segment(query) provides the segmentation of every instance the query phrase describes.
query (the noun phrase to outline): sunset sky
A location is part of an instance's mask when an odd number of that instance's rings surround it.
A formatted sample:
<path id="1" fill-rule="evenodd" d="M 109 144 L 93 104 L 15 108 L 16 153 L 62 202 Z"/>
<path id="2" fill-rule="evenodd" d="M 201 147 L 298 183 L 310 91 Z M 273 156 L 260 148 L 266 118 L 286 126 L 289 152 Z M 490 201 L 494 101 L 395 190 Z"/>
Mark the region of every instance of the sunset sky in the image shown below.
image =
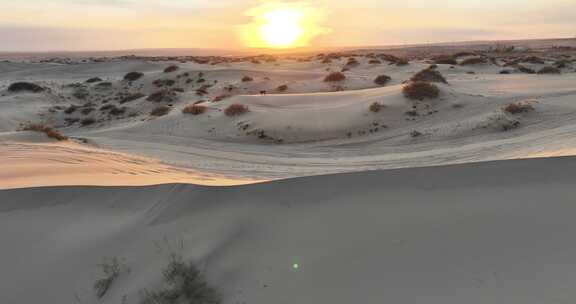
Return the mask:
<path id="1" fill-rule="evenodd" d="M 402 44 L 410 43 L 485 40 L 572 37 L 576 36 L 576 0 L 412 0 L 394 1 L 372 0 L 338 1 L 266 1 L 244 0 L 20 0 L 3 2 L 0 12 L 0 51 L 89 50 L 107 50 L 149 48 L 234 48 L 252 46 L 242 34 L 242 29 L 255 22 L 254 10 L 273 2 L 277 5 L 295 5 L 313 11 L 314 19 L 307 28 L 310 35 L 300 46 L 321 47 Z"/>

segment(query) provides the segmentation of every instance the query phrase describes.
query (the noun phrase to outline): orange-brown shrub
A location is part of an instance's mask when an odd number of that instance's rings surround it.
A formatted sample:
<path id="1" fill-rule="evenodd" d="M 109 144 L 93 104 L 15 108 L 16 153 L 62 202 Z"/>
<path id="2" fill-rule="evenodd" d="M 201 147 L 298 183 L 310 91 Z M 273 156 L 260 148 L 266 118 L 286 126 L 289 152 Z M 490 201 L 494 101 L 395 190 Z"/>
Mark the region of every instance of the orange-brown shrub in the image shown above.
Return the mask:
<path id="1" fill-rule="evenodd" d="M 518 102 L 514 102 L 507 105 L 503 108 L 504 111 L 510 114 L 517 114 L 524 113 L 532 111 L 536 110 L 535 109 L 532 103 L 534 102 L 526 101 L 520 101 Z"/>
<path id="2" fill-rule="evenodd" d="M 417 81 L 436 82 L 447 83 L 447 81 L 441 73 L 434 68 L 430 67 L 423 70 L 422 70 L 413 76 L 410 80 L 413 81 Z"/>
<path id="3" fill-rule="evenodd" d="M 224 112 L 226 116 L 232 117 L 234 116 L 238 116 L 246 113 L 249 112 L 249 108 L 248 107 L 241 104 L 231 104 L 226 108 Z"/>
<path id="4" fill-rule="evenodd" d="M 240 80 L 243 82 L 249 82 L 253 81 L 253 78 L 249 76 L 245 76 Z"/>
<path id="5" fill-rule="evenodd" d="M 164 73 L 171 73 L 176 71 L 179 70 L 179 67 L 175 65 L 172 65 L 164 69 Z"/>
<path id="6" fill-rule="evenodd" d="M 195 115 L 199 115 L 204 113 L 206 112 L 208 108 L 206 106 L 200 105 L 192 105 L 185 107 L 182 111 L 182 113 L 187 114 Z"/>
<path id="7" fill-rule="evenodd" d="M 278 87 L 277 86 L 276 91 L 280 92 L 284 92 L 288 90 L 288 85 L 282 85 Z"/>
<path id="8" fill-rule="evenodd" d="M 343 73 L 339 72 L 334 72 L 329 74 L 324 78 L 324 82 L 337 82 L 342 81 L 346 79 L 346 77 Z"/>
<path id="9" fill-rule="evenodd" d="M 429 82 L 423 81 L 415 81 L 411 82 L 403 86 L 403 94 L 406 98 L 414 100 L 422 100 L 426 98 L 435 98 L 439 97 L 440 89 L 435 85 Z"/>
<path id="10" fill-rule="evenodd" d="M 44 133 L 47 137 L 55 139 L 59 141 L 63 141 L 68 139 L 69 138 L 65 136 L 55 129 L 53 127 L 42 124 L 35 124 L 31 123 L 26 125 L 22 126 L 20 130 L 25 131 L 31 131 Z"/>
<path id="11" fill-rule="evenodd" d="M 487 62 L 485 58 L 481 57 L 474 57 L 463 60 L 460 64 L 461 65 L 468 65 L 483 64 Z"/>

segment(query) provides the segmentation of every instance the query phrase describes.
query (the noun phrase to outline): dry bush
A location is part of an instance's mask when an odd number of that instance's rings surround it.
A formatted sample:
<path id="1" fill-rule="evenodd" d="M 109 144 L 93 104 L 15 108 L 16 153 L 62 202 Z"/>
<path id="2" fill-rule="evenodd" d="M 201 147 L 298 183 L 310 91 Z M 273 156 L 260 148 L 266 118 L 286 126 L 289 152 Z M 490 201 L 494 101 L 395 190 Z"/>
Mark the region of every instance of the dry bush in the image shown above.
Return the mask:
<path id="1" fill-rule="evenodd" d="M 153 93 L 148 96 L 146 100 L 148 101 L 157 102 L 173 102 L 177 99 L 177 95 L 174 91 L 170 90 L 161 90 Z"/>
<path id="2" fill-rule="evenodd" d="M 101 270 L 103 277 L 99 279 L 95 282 L 93 287 L 95 292 L 98 299 L 100 299 L 104 297 L 111 287 L 113 283 L 122 273 L 126 273 L 130 271 L 130 269 L 116 257 L 108 259 L 104 259 L 103 263 L 98 265 Z"/>
<path id="3" fill-rule="evenodd" d="M 372 64 L 376 64 L 374 65 L 378 64 L 380 64 L 383 63 L 379 60 L 375 59 L 372 59 L 367 63 Z"/>
<path id="4" fill-rule="evenodd" d="M 243 82 L 250 82 L 254 80 L 252 77 L 248 76 L 244 76 L 241 80 Z"/>
<path id="5" fill-rule="evenodd" d="M 374 79 L 374 83 L 378 85 L 383 86 L 390 82 L 391 81 L 391 77 L 386 75 L 379 75 Z"/>
<path id="6" fill-rule="evenodd" d="M 150 114 L 152 116 L 158 117 L 167 115 L 171 110 L 173 108 L 166 106 L 158 106 L 151 111 Z"/>
<path id="7" fill-rule="evenodd" d="M 461 57 L 472 56 L 476 56 L 477 54 L 472 52 L 462 51 L 463 52 L 459 52 L 452 55 L 452 57 L 456 59 Z"/>
<path id="8" fill-rule="evenodd" d="M 65 112 L 63 113 L 70 114 L 71 114 L 75 112 L 79 107 L 75 105 L 71 105 L 63 111 Z"/>
<path id="9" fill-rule="evenodd" d="M 234 116 L 238 116 L 246 113 L 249 112 L 249 108 L 243 105 L 239 104 L 231 104 L 226 108 L 224 112 L 226 116 L 232 117 Z"/>
<path id="10" fill-rule="evenodd" d="M 27 82 L 15 82 L 17 83 L 12 83 L 8 88 L 9 93 L 10 92 L 28 92 L 37 93 L 41 92 L 45 90 L 46 89 L 36 84 Z"/>
<path id="11" fill-rule="evenodd" d="M 510 114 L 517 114 L 529 112 L 534 111 L 535 109 L 533 105 L 536 101 L 521 101 L 517 102 L 514 102 L 507 105 L 502 110 Z"/>
<path id="12" fill-rule="evenodd" d="M 536 73 L 539 74 L 559 74 L 561 73 L 560 69 L 551 66 L 547 66 L 542 68 Z"/>
<path id="13" fill-rule="evenodd" d="M 534 74 L 537 72 L 533 69 L 529 68 L 522 65 L 517 65 L 516 67 L 520 72 L 528 74 Z"/>
<path id="14" fill-rule="evenodd" d="M 371 104 L 369 108 L 370 111 L 376 113 L 380 112 L 384 107 L 385 106 L 377 102 L 375 102 Z"/>
<path id="15" fill-rule="evenodd" d="M 456 65 L 457 63 L 457 61 L 453 56 L 449 55 L 439 55 L 432 58 L 435 64 L 443 64 Z"/>
<path id="16" fill-rule="evenodd" d="M 92 83 L 100 82 L 104 81 L 100 78 L 98 77 L 94 77 L 92 78 L 91 78 L 85 81 L 87 83 Z"/>
<path id="17" fill-rule="evenodd" d="M 542 58 L 535 56 L 528 56 L 521 59 L 520 58 L 520 62 L 526 63 L 537 64 L 545 64 L 545 62 Z"/>
<path id="18" fill-rule="evenodd" d="M 174 304 L 179 303 L 202 304 L 217 304 L 221 303 L 221 298 L 218 292 L 208 284 L 201 271 L 197 268 L 195 264 L 191 262 L 185 262 L 180 255 L 172 254 L 168 266 L 162 271 L 163 279 L 163 285 L 161 289 L 156 291 L 142 290 L 140 304 Z"/>
<path id="19" fill-rule="evenodd" d="M 447 81 L 442 74 L 433 67 L 429 67 L 419 72 L 413 76 L 410 80 L 413 81 L 438 82 L 443 83 L 447 83 Z"/>
<path id="20" fill-rule="evenodd" d="M 182 113 L 187 114 L 195 115 L 199 115 L 204 113 L 206 112 L 208 108 L 206 106 L 200 105 L 192 105 L 185 107 L 182 111 Z"/>
<path id="21" fill-rule="evenodd" d="M 462 65 L 470 65 L 483 64 L 487 63 L 487 60 L 485 58 L 481 57 L 473 57 L 464 60 L 459 64 Z"/>
<path id="22" fill-rule="evenodd" d="M 94 118 L 86 118 L 82 120 L 81 119 L 80 124 L 83 126 L 88 126 L 93 124 L 97 122 L 96 121 Z"/>
<path id="23" fill-rule="evenodd" d="M 135 81 L 143 77 L 144 75 L 143 73 L 139 72 L 129 72 L 131 73 L 127 73 L 124 77 L 125 82 L 126 81 L 131 81 L 129 82 Z"/>
<path id="24" fill-rule="evenodd" d="M 284 92 L 288 90 L 288 85 L 282 85 L 278 87 L 277 86 L 276 91 L 280 92 Z"/>
<path id="25" fill-rule="evenodd" d="M 440 94 L 440 89 L 435 85 L 429 82 L 421 81 L 415 81 L 411 82 L 403 86 L 403 94 L 406 98 L 414 100 L 422 100 L 426 98 L 438 98 Z"/>
<path id="26" fill-rule="evenodd" d="M 179 67 L 175 65 L 172 65 L 165 68 L 163 72 L 166 73 L 171 73 L 176 71 L 179 70 Z"/>
<path id="27" fill-rule="evenodd" d="M 346 77 L 343 73 L 339 72 L 334 72 L 329 74 L 324 78 L 324 82 L 337 82 L 342 81 L 346 79 Z"/>
<path id="28" fill-rule="evenodd" d="M 118 101 L 121 105 L 122 104 L 129 102 L 134 101 L 141 98 L 147 96 L 141 93 L 132 93 L 134 94 L 130 94 L 120 97 L 122 98 Z"/>
<path id="29" fill-rule="evenodd" d="M 60 141 L 64 141 L 68 139 L 69 138 L 65 136 L 55 129 L 53 127 L 42 124 L 37 124 L 32 123 L 25 125 L 20 128 L 21 131 L 31 131 L 43 133 L 48 137 Z"/>

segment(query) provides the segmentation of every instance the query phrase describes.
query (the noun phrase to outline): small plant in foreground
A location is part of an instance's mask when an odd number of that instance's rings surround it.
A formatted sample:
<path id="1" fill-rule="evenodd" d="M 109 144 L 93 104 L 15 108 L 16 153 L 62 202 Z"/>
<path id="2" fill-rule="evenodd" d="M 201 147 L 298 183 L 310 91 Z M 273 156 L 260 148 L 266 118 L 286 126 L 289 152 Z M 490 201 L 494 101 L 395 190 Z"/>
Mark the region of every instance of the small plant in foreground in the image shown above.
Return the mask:
<path id="1" fill-rule="evenodd" d="M 98 265 L 103 275 L 100 279 L 96 280 L 93 287 L 96 294 L 97 298 L 101 299 L 110 289 L 115 280 L 123 273 L 129 272 L 130 270 L 121 260 L 116 257 L 111 258 L 105 258 L 103 262 Z"/>
<path id="2" fill-rule="evenodd" d="M 208 284 L 202 272 L 198 269 L 194 263 L 190 262 L 185 262 L 181 255 L 171 254 L 169 265 L 162 271 L 164 287 L 157 291 L 141 290 L 141 304 L 171 304 L 180 303 L 203 304 L 217 304 L 221 303 L 220 296 L 217 291 Z"/>
<path id="3" fill-rule="evenodd" d="M 63 135 L 57 130 L 52 127 L 42 124 L 31 124 L 33 123 L 22 126 L 20 130 L 23 131 L 32 131 L 37 132 L 44 133 L 47 137 L 55 139 L 59 141 L 64 141 L 68 139 L 69 138 Z"/>
<path id="4" fill-rule="evenodd" d="M 224 112 L 226 116 L 232 117 L 234 116 L 238 116 L 243 114 L 249 112 L 249 111 L 248 107 L 245 106 L 240 104 L 231 104 L 226 108 Z"/>

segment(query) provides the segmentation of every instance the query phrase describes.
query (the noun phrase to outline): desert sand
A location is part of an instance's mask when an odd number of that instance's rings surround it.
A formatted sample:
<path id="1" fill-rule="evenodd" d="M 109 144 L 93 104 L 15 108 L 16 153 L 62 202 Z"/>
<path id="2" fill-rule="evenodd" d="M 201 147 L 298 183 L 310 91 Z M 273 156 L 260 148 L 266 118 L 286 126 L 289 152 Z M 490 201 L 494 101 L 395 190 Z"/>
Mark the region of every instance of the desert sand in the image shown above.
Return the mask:
<path id="1" fill-rule="evenodd" d="M 515 48 L 500 45 L 442 46 L 255 56 L 132 56 L 118 57 L 14 58 L 0 62 L 0 238 L 6 246 L 1 253 L 0 303 L 139 303 L 143 290 L 158 287 L 168 256 L 175 252 L 201 266 L 209 283 L 220 291 L 224 303 L 526 303 L 570 303 L 576 295 L 573 291 L 575 246 L 570 242 L 575 208 L 572 204 L 576 145 L 576 42 L 565 40 L 541 44 L 517 42 Z M 93 285 L 98 276 L 97 264 L 107 257 L 120 257 L 131 270 L 121 275 L 100 300 L 94 294 Z M 421 82 L 438 89 L 435 96 L 410 98 L 405 88 Z M 49 126 L 68 140 L 57 140 L 37 131 L 23 131 L 31 124 Z M 13 89 L 16 82 L 38 86 Z M 334 72 L 343 79 L 327 81 Z"/>

